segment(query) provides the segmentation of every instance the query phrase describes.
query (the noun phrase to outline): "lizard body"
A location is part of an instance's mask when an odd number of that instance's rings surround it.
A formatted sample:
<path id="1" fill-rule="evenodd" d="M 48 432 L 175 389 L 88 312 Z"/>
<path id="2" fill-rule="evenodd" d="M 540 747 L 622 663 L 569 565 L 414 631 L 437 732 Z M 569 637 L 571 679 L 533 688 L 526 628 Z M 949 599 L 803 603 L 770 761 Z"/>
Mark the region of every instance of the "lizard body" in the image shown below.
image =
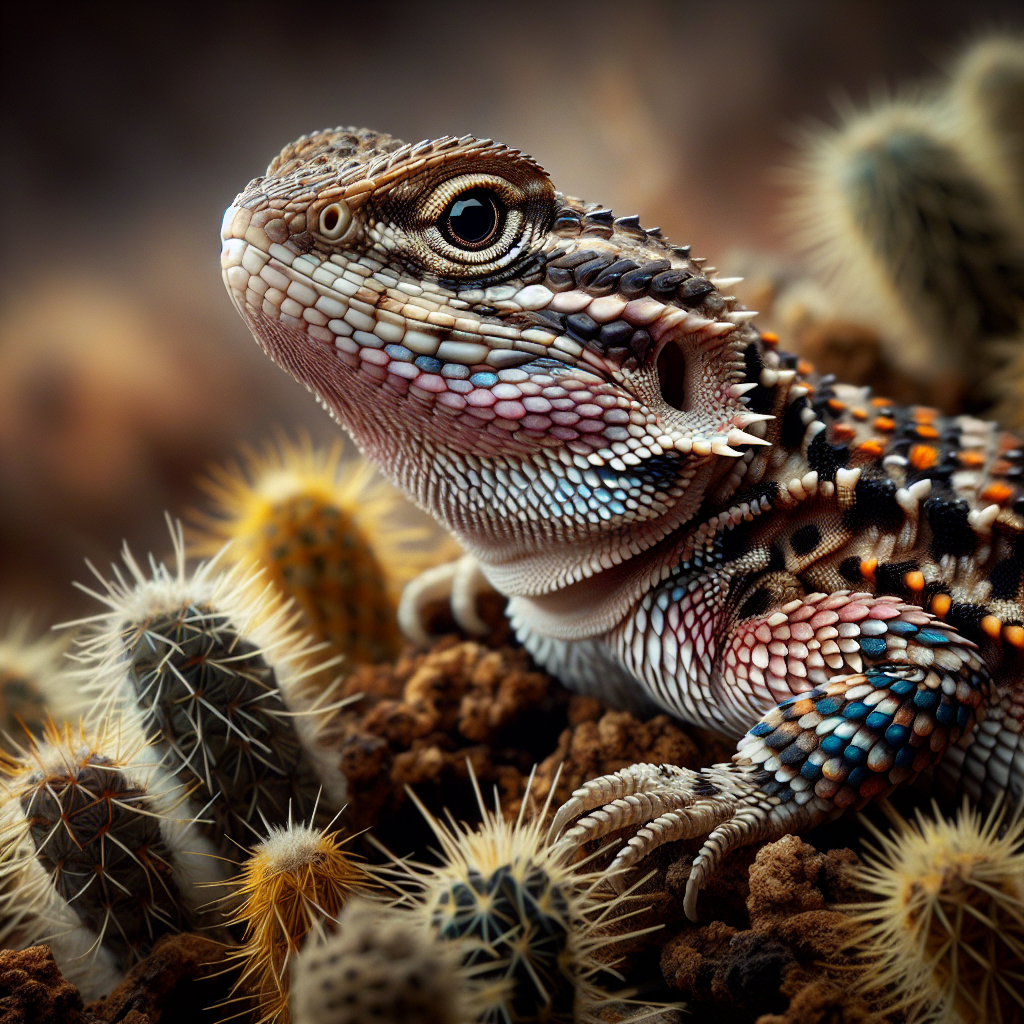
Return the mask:
<path id="1" fill-rule="evenodd" d="M 628 217 L 561 195 L 533 160 L 487 140 L 443 138 L 409 146 L 380 133 L 342 128 L 299 139 L 240 194 L 223 218 L 222 267 L 230 297 L 266 353 L 308 387 L 372 459 L 418 503 L 450 528 L 508 602 L 516 633 L 538 662 L 572 686 L 621 704 L 657 706 L 687 721 L 742 738 L 733 761 L 697 772 L 643 764 L 584 785 L 555 817 L 567 844 L 642 824 L 614 865 L 624 870 L 661 841 L 705 837 L 687 885 L 687 913 L 705 876 L 730 848 L 822 822 L 935 768 L 941 781 L 980 800 L 1024 796 L 1024 499 L 1021 442 L 991 423 L 893 404 L 814 373 L 763 335 L 699 259 Z"/>

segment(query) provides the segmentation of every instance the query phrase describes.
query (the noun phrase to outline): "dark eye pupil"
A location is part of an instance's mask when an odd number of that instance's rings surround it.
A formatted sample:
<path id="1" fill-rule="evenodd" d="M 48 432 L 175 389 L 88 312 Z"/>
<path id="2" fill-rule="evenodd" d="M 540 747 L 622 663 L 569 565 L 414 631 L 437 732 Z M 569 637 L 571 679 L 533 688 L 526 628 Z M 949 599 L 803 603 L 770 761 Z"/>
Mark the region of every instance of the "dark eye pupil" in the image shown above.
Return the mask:
<path id="1" fill-rule="evenodd" d="M 493 194 L 486 190 L 474 190 L 462 194 L 449 207 L 446 218 L 446 225 L 452 241 L 457 245 L 480 246 L 491 238 L 497 231 L 499 219 L 499 210 Z"/>
<path id="2" fill-rule="evenodd" d="M 324 226 L 328 231 L 332 231 L 337 226 L 338 220 L 338 215 L 336 210 L 331 209 L 327 211 L 324 217 Z"/>

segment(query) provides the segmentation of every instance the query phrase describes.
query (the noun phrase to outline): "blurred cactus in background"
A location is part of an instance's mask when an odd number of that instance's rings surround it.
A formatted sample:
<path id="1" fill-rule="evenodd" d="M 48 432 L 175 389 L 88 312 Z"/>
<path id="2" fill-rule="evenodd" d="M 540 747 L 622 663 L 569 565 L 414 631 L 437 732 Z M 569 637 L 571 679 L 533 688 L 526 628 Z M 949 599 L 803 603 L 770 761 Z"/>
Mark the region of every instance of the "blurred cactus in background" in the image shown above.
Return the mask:
<path id="1" fill-rule="evenodd" d="M 201 485 L 212 500 L 212 512 L 192 514 L 198 529 L 192 541 L 198 554 L 213 555 L 230 541 L 224 559 L 264 570 L 259 584 L 269 583 L 282 595 L 295 601 L 305 630 L 354 663 L 374 663 L 396 658 L 401 641 L 396 618 L 397 599 L 402 586 L 428 566 L 444 559 L 448 547 L 436 525 L 415 525 L 408 502 L 381 479 L 374 468 L 360 459 L 344 459 L 340 440 L 326 450 L 315 450 L 308 439 L 296 442 L 280 439 L 260 452 L 246 449 L 241 462 L 212 470 Z"/>

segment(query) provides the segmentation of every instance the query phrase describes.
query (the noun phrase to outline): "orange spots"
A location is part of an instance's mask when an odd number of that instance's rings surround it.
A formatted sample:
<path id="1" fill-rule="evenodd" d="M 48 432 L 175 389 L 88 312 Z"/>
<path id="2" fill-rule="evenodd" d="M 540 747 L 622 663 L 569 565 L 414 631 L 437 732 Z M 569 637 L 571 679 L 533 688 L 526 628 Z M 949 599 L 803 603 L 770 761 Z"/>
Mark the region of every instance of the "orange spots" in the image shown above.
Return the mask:
<path id="1" fill-rule="evenodd" d="M 984 454 L 976 450 L 964 450 L 959 453 L 958 458 L 961 465 L 966 468 L 978 468 L 984 465 L 985 461 Z"/>
<path id="2" fill-rule="evenodd" d="M 868 411 L 860 407 L 851 409 L 851 414 L 853 418 L 859 421 L 865 421 L 868 417 Z"/>
<path id="3" fill-rule="evenodd" d="M 981 499 L 993 503 L 1004 505 L 1010 500 L 1014 493 L 1014 489 L 1008 485 L 1002 482 L 994 482 L 984 488 L 980 494 Z"/>
<path id="4" fill-rule="evenodd" d="M 915 469 L 922 470 L 930 468 L 935 465 L 938 460 L 938 453 L 936 449 L 928 445 L 918 444 L 911 447 L 909 454 L 909 462 Z"/>
<path id="5" fill-rule="evenodd" d="M 871 398 L 871 404 L 873 407 L 880 408 L 891 406 L 893 403 L 891 399 L 880 397 Z"/>
<path id="6" fill-rule="evenodd" d="M 847 408 L 845 403 L 840 400 L 835 398 L 832 398 L 827 401 L 827 405 L 830 410 L 837 414 L 843 412 Z"/>
<path id="7" fill-rule="evenodd" d="M 914 571 L 906 572 L 903 577 L 903 582 L 907 589 L 914 593 L 919 593 L 924 590 L 925 582 L 923 574 L 919 571 Z"/>
<path id="8" fill-rule="evenodd" d="M 980 622 L 980 627 L 985 634 L 994 640 L 999 638 L 1002 631 L 1003 625 L 1002 621 L 997 617 L 993 615 L 985 615 Z"/>
<path id="9" fill-rule="evenodd" d="M 929 439 L 935 439 L 939 437 L 939 432 L 934 426 L 927 424 L 917 424 L 915 431 L 918 437 Z"/>
<path id="10" fill-rule="evenodd" d="M 1018 625 L 1004 626 L 1002 634 L 1003 638 L 1006 642 L 1019 649 L 1024 649 L 1024 627 Z"/>
<path id="11" fill-rule="evenodd" d="M 889 432 L 894 430 L 896 425 L 894 420 L 890 417 L 882 416 L 878 416 L 874 421 L 873 425 L 874 429 L 885 432 Z"/>
<path id="12" fill-rule="evenodd" d="M 930 609 L 933 614 L 940 619 L 944 619 L 950 608 L 952 603 L 950 595 L 945 593 L 938 593 L 932 599 Z"/>
<path id="13" fill-rule="evenodd" d="M 933 423 L 937 417 L 939 411 L 935 408 L 919 406 L 913 406 L 910 411 L 913 418 L 916 423 Z"/>
<path id="14" fill-rule="evenodd" d="M 832 429 L 832 440 L 835 442 L 846 442 L 852 440 L 856 435 L 856 430 L 852 425 L 840 423 L 835 425 Z"/>
<path id="15" fill-rule="evenodd" d="M 1012 462 L 1004 459 L 1000 459 L 993 464 L 990 471 L 992 476 L 1005 476 L 1008 472 L 1014 468 Z"/>
<path id="16" fill-rule="evenodd" d="M 855 451 L 866 455 L 873 458 L 881 456 L 884 452 L 885 448 L 881 439 L 875 438 L 871 438 L 858 445 Z"/>
<path id="17" fill-rule="evenodd" d="M 798 372 L 802 375 L 805 376 L 809 375 L 814 372 L 814 364 L 808 360 L 802 358 L 798 360 L 797 367 Z"/>
<path id="18" fill-rule="evenodd" d="M 863 559 L 860 563 L 860 570 L 862 577 L 874 583 L 876 579 L 876 571 L 878 562 L 877 558 L 872 558 L 868 559 Z"/>
<path id="19" fill-rule="evenodd" d="M 779 341 L 779 336 L 774 332 L 766 331 L 761 333 L 761 337 L 762 341 L 770 345 L 776 345 Z"/>

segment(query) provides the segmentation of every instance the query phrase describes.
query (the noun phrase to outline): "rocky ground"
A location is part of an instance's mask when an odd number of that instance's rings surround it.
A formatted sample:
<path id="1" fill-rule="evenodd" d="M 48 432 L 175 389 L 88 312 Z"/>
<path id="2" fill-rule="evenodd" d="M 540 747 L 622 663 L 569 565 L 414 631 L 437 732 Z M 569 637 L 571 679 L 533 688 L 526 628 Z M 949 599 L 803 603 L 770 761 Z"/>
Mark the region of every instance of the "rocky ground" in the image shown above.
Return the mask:
<path id="1" fill-rule="evenodd" d="M 373 837 L 393 852 L 428 858 L 432 834 L 406 791 L 410 786 L 434 814 L 448 808 L 458 820 L 479 819 L 468 764 L 487 795 L 496 789 L 506 810 L 514 813 L 525 797 L 533 814 L 543 808 L 562 764 L 551 803 L 555 808 L 583 781 L 639 761 L 670 762 L 694 768 L 728 759 L 733 745 L 720 737 L 678 724 L 662 714 L 645 722 L 570 693 L 530 664 L 524 651 L 504 644 L 500 628 L 489 646 L 448 635 L 426 652 L 408 652 L 393 664 L 359 667 L 345 683 L 345 693 L 365 693 L 363 700 L 343 710 L 331 725 L 331 737 L 351 785 L 351 803 L 343 818 L 352 832 L 371 828 Z M 854 961 L 840 950 L 850 934 L 850 915 L 837 907 L 865 899 L 846 876 L 864 830 L 852 819 L 808 834 L 737 852 L 701 895 L 698 924 L 687 922 L 681 906 L 693 844 L 667 844 L 648 860 L 654 874 L 642 885 L 636 904 L 645 908 L 629 927 L 663 926 L 616 949 L 627 984 L 652 1003 L 684 1002 L 695 1019 L 723 1024 L 865 1024 L 876 1019 L 862 999 L 850 993 Z M 206 936 L 189 934 L 164 939 L 109 997 L 88 1006 L 61 976 L 46 947 L 0 952 L 0 1024 L 217 1024 L 235 1009 L 206 1009 L 226 999 L 236 975 L 224 965 L 225 948 Z M 358 851 L 375 860 L 382 856 L 363 836 L 356 840 Z M 535 779 L 528 792 L 529 773 L 536 763 Z"/>

